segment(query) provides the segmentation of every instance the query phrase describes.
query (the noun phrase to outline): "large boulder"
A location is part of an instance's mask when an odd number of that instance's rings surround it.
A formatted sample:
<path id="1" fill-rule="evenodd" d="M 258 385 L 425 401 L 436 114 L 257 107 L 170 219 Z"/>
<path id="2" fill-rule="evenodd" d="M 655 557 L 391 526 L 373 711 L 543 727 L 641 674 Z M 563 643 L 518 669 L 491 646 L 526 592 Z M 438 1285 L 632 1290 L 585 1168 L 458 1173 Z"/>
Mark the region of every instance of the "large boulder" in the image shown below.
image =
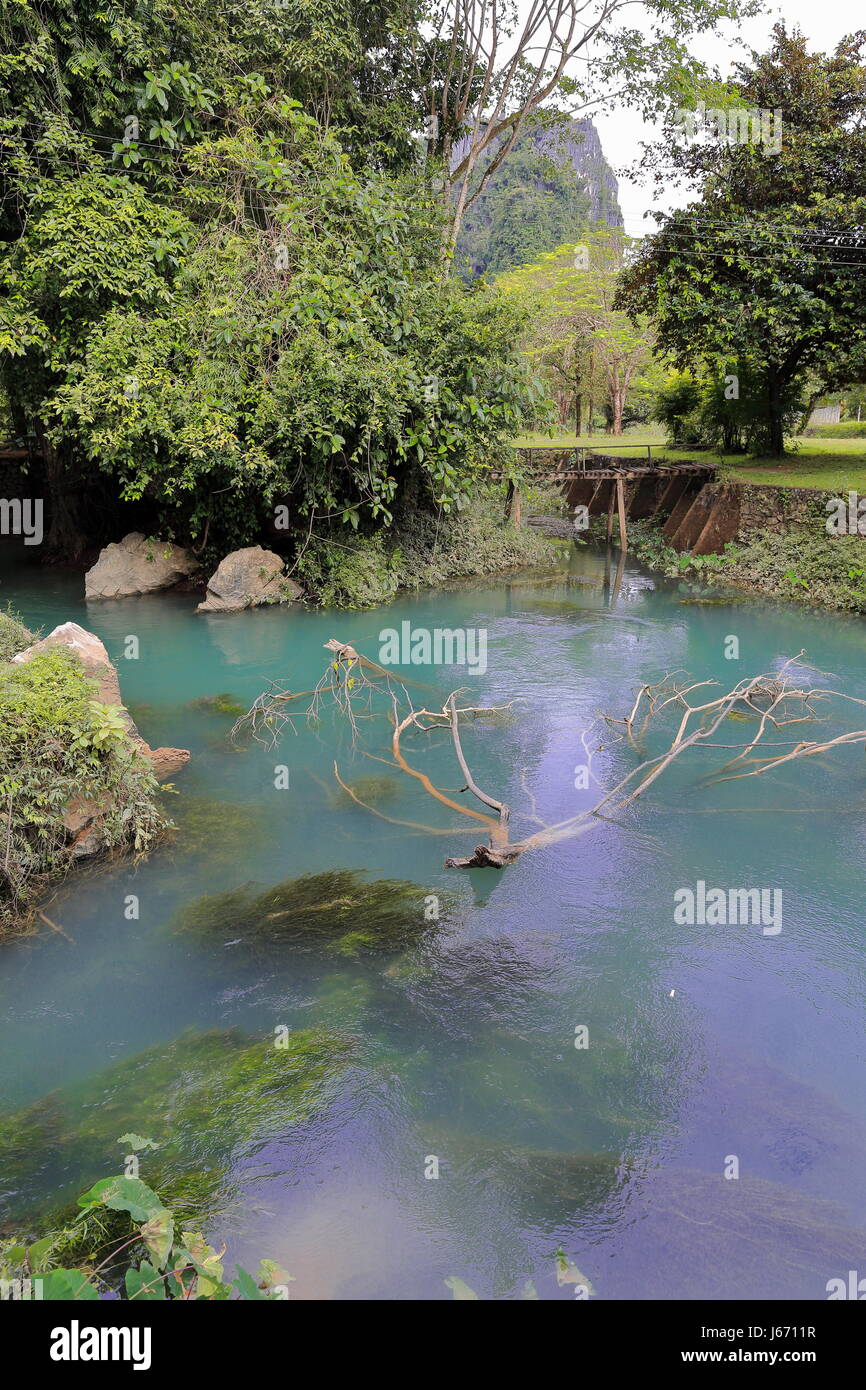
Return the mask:
<path id="1" fill-rule="evenodd" d="M 283 575 L 284 563 L 280 556 L 257 545 L 232 552 L 220 564 L 208 583 L 206 599 L 197 606 L 199 612 L 239 611 L 250 607 L 294 600 L 302 595 L 302 588 Z"/>
<path id="2" fill-rule="evenodd" d="M 87 599 L 119 598 L 140 595 L 170 587 L 198 569 L 198 561 L 188 550 L 168 542 L 154 541 L 136 532 L 127 535 L 120 542 L 111 544 L 103 549 L 94 565 L 85 575 L 85 594 Z"/>
<path id="3" fill-rule="evenodd" d="M 97 697 L 101 703 L 118 707 L 129 737 L 153 766 L 156 777 L 162 781 L 170 777 L 189 761 L 190 755 L 187 750 L 168 748 L 151 749 L 139 733 L 134 722 L 122 703 L 117 673 L 102 642 L 93 634 L 74 623 L 68 622 L 57 627 L 48 635 L 13 657 L 13 663 L 26 663 L 39 654 L 61 645 L 77 656 L 87 676 L 97 683 Z M 75 858 L 82 858 L 98 852 L 103 845 L 100 827 L 105 808 L 83 797 L 75 797 L 67 808 L 64 820 L 70 841 L 70 853 Z"/>

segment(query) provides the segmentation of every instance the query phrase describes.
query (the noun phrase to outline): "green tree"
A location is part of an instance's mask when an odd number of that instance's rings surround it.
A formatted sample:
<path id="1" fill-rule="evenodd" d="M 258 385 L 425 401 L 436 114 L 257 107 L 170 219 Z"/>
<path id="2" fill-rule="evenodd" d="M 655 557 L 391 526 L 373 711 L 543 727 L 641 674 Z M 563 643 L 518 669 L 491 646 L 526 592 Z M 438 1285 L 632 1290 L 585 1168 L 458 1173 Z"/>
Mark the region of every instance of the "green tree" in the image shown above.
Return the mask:
<path id="1" fill-rule="evenodd" d="M 648 238 L 622 280 L 619 304 L 636 316 L 649 314 L 657 324 L 658 348 L 681 368 L 710 373 L 718 386 L 727 376 L 742 374 L 759 406 L 763 428 L 753 439 L 773 455 L 783 454 L 786 423 L 811 384 L 826 389 L 851 378 L 853 361 L 862 361 L 866 330 L 866 199 L 862 177 L 866 152 L 866 72 L 863 33 L 842 41 L 833 55 L 808 54 L 804 37 L 776 25 L 771 52 L 738 69 L 726 108 L 726 138 L 694 143 L 683 139 L 683 114 L 678 117 L 680 140 L 672 128 L 662 160 L 701 184 L 701 198 L 663 220 L 658 233 Z M 732 109 L 782 112 L 781 146 L 754 138 L 753 125 L 748 139 L 732 138 Z"/>
<path id="2" fill-rule="evenodd" d="M 497 284 L 525 308 L 529 321 L 525 350 L 550 371 L 561 408 L 566 398 L 574 401 L 575 423 L 580 434 L 584 416 L 583 403 L 587 402 L 589 422 L 599 387 L 609 404 L 612 434 L 621 435 L 625 403 L 635 378 L 651 364 L 652 340 L 645 322 L 634 323 L 625 312 L 615 307 L 618 280 L 630 245 L 629 239 L 615 229 L 597 227 L 582 244 L 561 246 L 531 264 L 499 276 Z"/>
<path id="3" fill-rule="evenodd" d="M 343 0 L 283 8 L 262 2 L 213 13 L 198 0 L 180 16 L 161 2 L 127 21 L 93 6 L 58 5 L 46 20 L 31 4 L 3 0 L 0 12 L 7 48 L 0 69 L 0 138 L 3 144 L 5 242 L 0 253 L 0 374 L 16 432 L 41 441 L 54 547 L 72 553 L 85 543 L 81 496 L 86 490 L 88 527 L 115 530 L 118 494 L 140 523 L 216 544 L 256 538 L 278 502 L 309 535 L 319 525 L 389 522 L 404 484 L 423 506 L 456 506 L 533 404 L 525 368 L 514 354 L 517 316 L 492 290 L 442 279 L 442 200 L 429 190 L 417 160 L 407 42 L 398 33 L 416 10 L 395 0 L 369 5 L 355 23 Z M 307 110 L 285 91 L 291 85 L 304 94 Z"/>

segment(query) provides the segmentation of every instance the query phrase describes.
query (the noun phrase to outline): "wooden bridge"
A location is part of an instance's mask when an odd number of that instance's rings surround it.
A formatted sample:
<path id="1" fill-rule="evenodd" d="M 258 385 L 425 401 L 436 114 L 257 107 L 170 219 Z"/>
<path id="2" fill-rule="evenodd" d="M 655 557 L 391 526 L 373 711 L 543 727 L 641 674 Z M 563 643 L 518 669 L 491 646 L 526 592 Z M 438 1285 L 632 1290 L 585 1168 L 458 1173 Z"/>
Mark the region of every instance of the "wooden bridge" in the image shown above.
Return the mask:
<path id="1" fill-rule="evenodd" d="M 627 518 L 638 519 L 662 510 L 671 510 L 688 494 L 714 478 L 717 465 L 710 461 L 698 463 L 691 460 L 673 460 L 653 458 L 651 444 L 607 445 L 606 449 L 646 449 L 646 456 L 621 456 L 587 447 L 560 449 L 542 445 L 517 448 L 526 477 L 533 483 L 551 483 L 563 486 L 569 506 L 585 505 L 589 515 L 607 510 L 607 540 L 612 538 L 614 511 L 618 514 L 620 547 L 624 551 L 628 549 Z M 519 495 L 510 484 L 505 514 L 520 522 L 520 500 Z M 626 484 L 631 484 L 627 500 Z"/>

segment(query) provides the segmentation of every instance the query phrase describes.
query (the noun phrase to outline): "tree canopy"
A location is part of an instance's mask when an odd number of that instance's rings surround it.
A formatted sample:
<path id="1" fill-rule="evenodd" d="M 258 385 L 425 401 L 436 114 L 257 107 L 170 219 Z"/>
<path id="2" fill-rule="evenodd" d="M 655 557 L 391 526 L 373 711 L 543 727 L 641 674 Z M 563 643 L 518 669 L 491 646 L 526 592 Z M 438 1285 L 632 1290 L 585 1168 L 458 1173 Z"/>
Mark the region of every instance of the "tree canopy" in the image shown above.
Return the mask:
<path id="1" fill-rule="evenodd" d="M 866 339 L 866 73 L 864 32 L 842 41 L 832 55 L 809 54 L 804 37 L 777 24 L 770 52 L 739 68 L 721 112 L 757 111 L 782 122 L 780 147 L 761 138 L 731 138 L 732 122 L 728 120 L 725 137 L 692 142 L 672 126 L 659 154 L 660 169 L 673 168 L 700 185 L 700 196 L 685 208 L 662 219 L 659 231 L 647 240 L 623 278 L 619 305 L 635 315 L 649 315 L 656 323 L 659 348 L 682 367 L 708 372 L 718 383 L 729 377 L 748 379 L 761 428 L 752 431 L 755 447 L 782 454 L 786 419 L 815 384 L 823 390 L 862 377 Z"/>
<path id="2" fill-rule="evenodd" d="M 299 537 L 332 528 L 387 525 L 401 505 L 440 510 L 459 508 L 517 431 L 538 420 L 540 390 L 519 350 L 522 307 L 494 289 L 451 273 L 452 236 L 487 173 L 509 155 L 520 128 L 557 95 L 580 106 L 621 78 L 623 98 L 651 107 L 699 67 L 688 53 L 690 36 L 755 6 L 749 0 L 640 0 L 651 35 L 628 27 L 625 0 L 534 4 L 525 24 L 512 3 L 496 8 L 499 48 L 489 49 L 491 9 L 454 0 L 230 0 L 225 4 L 65 0 L 46 8 L 30 0 L 0 0 L 0 410 L 13 435 L 29 441 L 50 514 L 49 548 L 69 554 L 116 536 L 119 523 L 182 537 L 200 547 L 251 541 L 271 532 L 278 509 Z M 586 48 L 589 33 L 600 45 L 580 82 L 565 71 L 569 61 Z M 579 204 L 579 190 L 566 180 L 560 200 L 569 219 Z M 482 158 L 499 122 L 502 141 L 485 166 Z M 457 139 L 469 139 L 467 157 L 451 167 Z"/>
<path id="3" fill-rule="evenodd" d="M 581 432 L 584 402 L 588 406 L 587 420 L 591 425 L 592 405 L 601 396 L 607 400 L 612 433 L 621 434 L 626 398 L 637 377 L 651 366 L 652 341 L 647 322 L 634 322 L 616 304 L 618 279 L 631 246 L 631 240 L 616 229 L 600 226 L 587 233 L 585 242 L 564 245 L 530 263 L 501 275 L 497 283 L 509 297 L 524 305 L 527 312 L 526 349 L 531 358 L 546 370 L 558 400 L 563 424 L 567 409 L 574 409 L 577 432 Z"/>

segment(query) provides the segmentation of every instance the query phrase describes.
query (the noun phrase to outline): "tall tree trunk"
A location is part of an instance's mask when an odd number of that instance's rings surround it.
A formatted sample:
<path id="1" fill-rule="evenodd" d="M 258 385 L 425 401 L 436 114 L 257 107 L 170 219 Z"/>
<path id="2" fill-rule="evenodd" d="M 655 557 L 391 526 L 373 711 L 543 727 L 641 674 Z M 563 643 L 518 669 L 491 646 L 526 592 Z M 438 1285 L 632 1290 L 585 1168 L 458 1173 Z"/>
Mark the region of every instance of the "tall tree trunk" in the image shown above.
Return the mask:
<path id="1" fill-rule="evenodd" d="M 780 385 L 778 377 L 775 372 L 771 370 L 768 376 L 767 404 L 768 408 L 769 448 L 771 456 L 778 457 L 784 455 L 784 439 L 783 416 Z"/>
<path id="2" fill-rule="evenodd" d="M 622 434 L 623 430 L 622 420 L 624 407 L 625 393 L 625 389 L 617 385 L 613 390 L 611 402 L 613 415 L 612 430 L 613 435 L 618 436 Z"/>
<path id="3" fill-rule="evenodd" d="M 38 425 L 38 434 L 44 462 L 44 478 L 50 522 L 45 541 L 46 552 L 66 560 L 77 560 L 85 548 L 86 538 L 80 526 L 79 497 L 74 487 L 71 472 L 61 451 L 45 438 L 43 428 Z"/>

